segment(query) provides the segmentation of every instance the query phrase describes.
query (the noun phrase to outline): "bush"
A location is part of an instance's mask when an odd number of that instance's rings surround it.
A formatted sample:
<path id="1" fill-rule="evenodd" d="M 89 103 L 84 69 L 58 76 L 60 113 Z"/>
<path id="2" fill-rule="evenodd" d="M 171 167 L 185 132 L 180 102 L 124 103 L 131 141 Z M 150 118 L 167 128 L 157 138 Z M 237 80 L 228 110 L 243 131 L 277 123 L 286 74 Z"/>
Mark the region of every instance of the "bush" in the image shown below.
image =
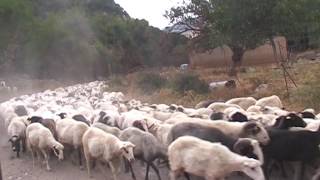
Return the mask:
<path id="1" fill-rule="evenodd" d="M 164 87 L 167 83 L 166 79 L 162 77 L 158 74 L 154 73 L 140 73 L 137 78 L 137 82 L 138 88 L 145 92 L 146 93 L 150 93 L 154 91 L 159 90 Z"/>
<path id="2" fill-rule="evenodd" d="M 184 74 L 177 74 L 173 81 L 171 85 L 171 88 L 181 93 L 192 90 L 196 92 L 201 94 L 209 92 L 208 85 L 207 83 L 201 80 L 200 80 L 198 76 L 194 74 L 188 74 L 182 73 Z"/>
<path id="3" fill-rule="evenodd" d="M 300 104 L 307 108 L 313 108 L 319 110 L 320 108 L 320 85 L 318 84 L 315 84 L 311 85 L 305 85 L 301 86 L 296 90 L 293 93 L 293 97 L 292 95 L 293 102 L 295 102 L 302 103 Z"/>

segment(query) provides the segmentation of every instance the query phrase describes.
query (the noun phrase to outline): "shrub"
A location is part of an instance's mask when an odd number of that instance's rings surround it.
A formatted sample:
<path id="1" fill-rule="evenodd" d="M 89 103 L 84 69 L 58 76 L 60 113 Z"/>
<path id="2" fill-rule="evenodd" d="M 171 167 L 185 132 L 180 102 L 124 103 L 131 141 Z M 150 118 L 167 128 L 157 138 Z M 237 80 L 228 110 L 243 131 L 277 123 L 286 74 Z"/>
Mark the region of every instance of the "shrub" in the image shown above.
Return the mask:
<path id="1" fill-rule="evenodd" d="M 181 93 L 192 90 L 196 92 L 201 94 L 209 92 L 208 85 L 207 83 L 201 80 L 200 80 L 198 76 L 194 74 L 182 73 L 184 74 L 177 74 L 176 77 L 175 76 L 171 85 L 171 88 Z"/>
<path id="2" fill-rule="evenodd" d="M 304 107 L 308 107 L 317 109 L 318 111 L 320 108 L 320 85 L 316 84 L 312 84 L 314 85 L 305 85 L 298 87 L 298 89 L 293 92 L 292 96 L 292 100 L 295 102 L 301 103 Z"/>
<path id="3" fill-rule="evenodd" d="M 154 91 L 158 90 L 162 88 L 166 85 L 167 82 L 165 78 L 161 77 L 159 74 L 153 73 L 140 73 L 137 78 L 137 82 L 138 88 L 145 92 L 146 93 L 150 93 Z"/>

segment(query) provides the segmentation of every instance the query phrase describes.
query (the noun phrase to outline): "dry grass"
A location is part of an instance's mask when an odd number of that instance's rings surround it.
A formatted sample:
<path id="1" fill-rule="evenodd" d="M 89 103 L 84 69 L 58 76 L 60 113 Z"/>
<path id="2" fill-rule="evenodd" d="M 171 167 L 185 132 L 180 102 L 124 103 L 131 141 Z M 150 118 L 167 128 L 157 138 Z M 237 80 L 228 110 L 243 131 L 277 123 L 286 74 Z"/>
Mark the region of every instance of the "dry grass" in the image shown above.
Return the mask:
<path id="1" fill-rule="evenodd" d="M 315 104 L 317 102 L 309 102 L 307 97 L 304 101 L 302 96 L 312 97 L 312 95 L 303 93 L 306 86 L 310 89 L 316 83 L 320 83 L 320 61 L 310 61 L 302 60 L 291 66 L 288 70 L 297 84 L 299 85 L 296 89 L 292 82 L 288 82 L 289 90 L 289 96 L 286 90 L 285 82 L 283 76 L 283 71 L 274 65 L 270 65 L 251 67 L 247 67 L 245 72 L 238 73 L 237 88 L 233 90 L 229 90 L 223 89 L 212 92 L 201 94 L 192 91 L 188 91 L 181 93 L 176 92 L 170 88 L 166 87 L 153 91 L 150 95 L 140 90 L 135 82 L 140 73 L 149 72 L 157 73 L 168 81 L 170 82 L 180 72 L 175 68 L 167 68 L 147 70 L 143 72 L 138 72 L 130 74 L 126 76 L 118 77 L 118 81 L 122 81 L 121 85 L 111 85 L 111 90 L 115 90 L 125 92 L 128 98 L 133 98 L 138 99 L 144 102 L 152 103 L 179 104 L 183 105 L 187 107 L 192 107 L 202 100 L 212 99 L 225 101 L 231 98 L 246 96 L 252 96 L 258 98 L 275 94 L 279 96 L 287 108 L 291 110 L 301 110 Z M 230 79 L 227 74 L 228 68 L 209 68 L 207 69 L 201 69 L 191 70 L 186 73 L 193 73 L 198 74 L 201 79 L 207 82 L 226 80 Z M 260 84 L 268 84 L 268 90 L 264 92 L 256 93 L 255 90 Z M 320 101 L 319 106 L 313 107 L 320 111 Z M 310 93 L 318 93 L 313 91 Z M 320 95 L 320 88 L 319 90 L 319 97 Z"/>

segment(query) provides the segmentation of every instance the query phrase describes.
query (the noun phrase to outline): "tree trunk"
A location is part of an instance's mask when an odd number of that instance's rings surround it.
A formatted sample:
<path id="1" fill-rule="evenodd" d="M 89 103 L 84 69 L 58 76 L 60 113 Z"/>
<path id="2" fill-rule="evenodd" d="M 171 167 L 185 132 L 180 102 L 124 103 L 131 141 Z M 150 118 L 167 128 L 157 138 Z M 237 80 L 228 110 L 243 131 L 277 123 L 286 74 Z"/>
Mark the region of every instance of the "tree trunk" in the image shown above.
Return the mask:
<path id="1" fill-rule="evenodd" d="M 244 56 L 245 50 L 241 47 L 237 46 L 233 46 L 233 48 L 231 45 L 231 49 L 233 53 L 232 58 L 232 64 L 229 74 L 231 76 L 237 76 L 237 68 L 241 66 L 242 62 L 243 54 Z"/>

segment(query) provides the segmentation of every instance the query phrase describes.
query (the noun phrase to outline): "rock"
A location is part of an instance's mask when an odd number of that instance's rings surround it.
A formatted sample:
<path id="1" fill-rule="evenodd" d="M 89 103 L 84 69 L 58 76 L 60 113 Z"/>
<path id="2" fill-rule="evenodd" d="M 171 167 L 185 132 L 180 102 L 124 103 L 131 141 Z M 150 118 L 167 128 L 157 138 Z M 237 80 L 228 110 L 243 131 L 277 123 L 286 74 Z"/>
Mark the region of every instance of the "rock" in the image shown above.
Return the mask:
<path id="1" fill-rule="evenodd" d="M 317 57 L 317 53 L 314 51 L 309 51 L 302 53 L 297 56 L 298 59 L 305 59 L 312 60 L 316 60 Z"/>
<path id="2" fill-rule="evenodd" d="M 255 90 L 256 93 L 259 93 L 264 92 L 268 90 L 269 86 L 268 84 L 260 84 Z"/>

